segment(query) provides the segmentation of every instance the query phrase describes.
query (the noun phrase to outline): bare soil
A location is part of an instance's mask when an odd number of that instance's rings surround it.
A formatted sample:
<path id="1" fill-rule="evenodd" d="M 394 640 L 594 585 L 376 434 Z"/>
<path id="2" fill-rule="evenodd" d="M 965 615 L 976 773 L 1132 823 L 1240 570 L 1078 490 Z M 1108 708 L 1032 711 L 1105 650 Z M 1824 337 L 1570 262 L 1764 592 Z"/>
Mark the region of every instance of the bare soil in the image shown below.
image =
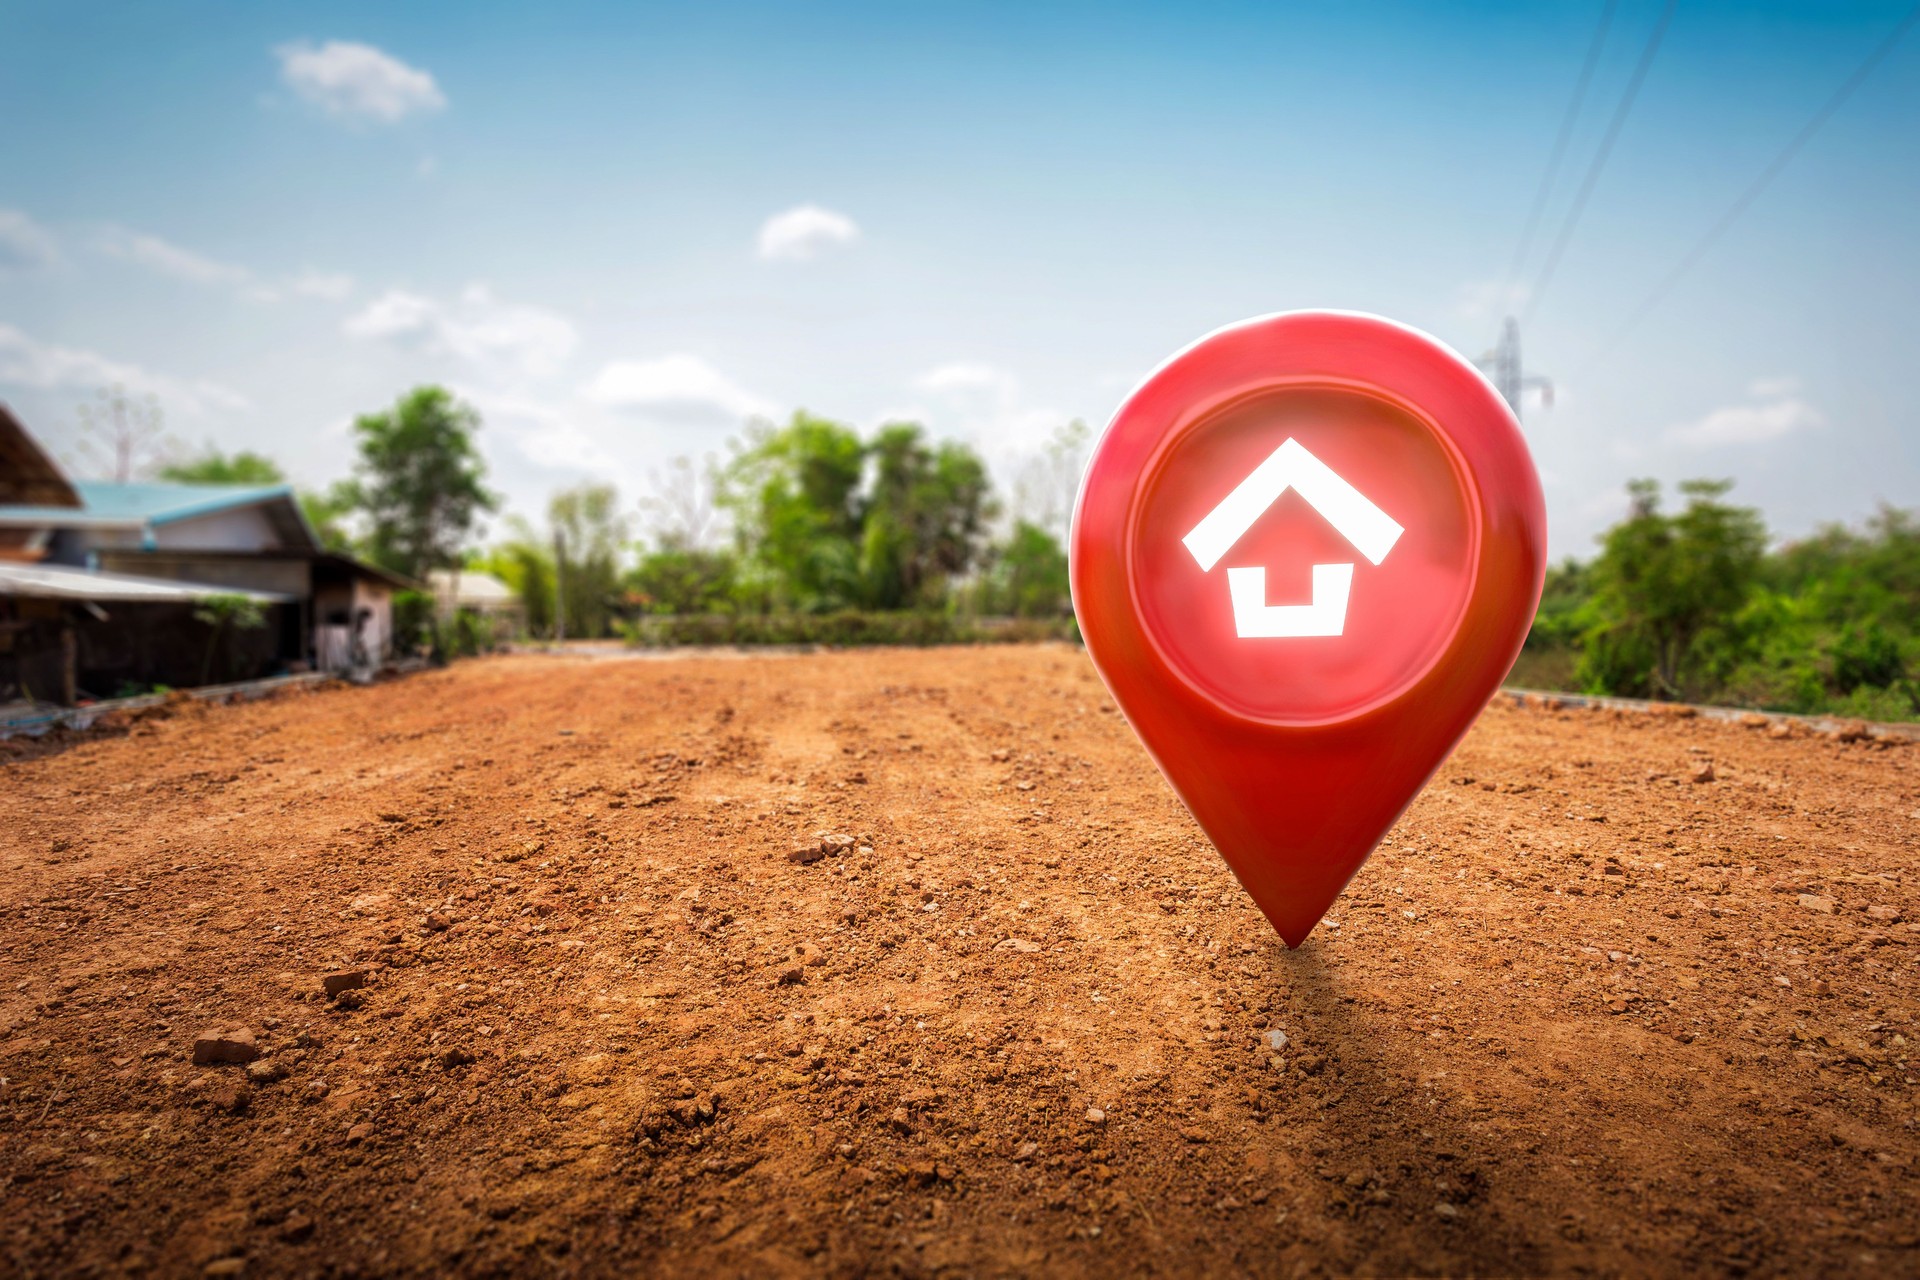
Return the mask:
<path id="1" fill-rule="evenodd" d="M 20 1275 L 1249 1275 L 1300 1274 L 1920 1275 L 1914 1039 L 1920 1032 L 1920 747 L 1831 740 L 1668 716 L 1493 706 L 1300 951 L 1285 952 L 1161 780 L 1076 649 L 1035 647 L 665 659 L 494 658 L 367 689 L 331 689 L 237 707 L 182 708 L 92 737 L 0 746 L 0 1271 Z M 844 854 L 790 861 L 823 833 L 852 836 Z M 195 1039 L 208 1051 L 257 1061 L 194 1065 Z"/>

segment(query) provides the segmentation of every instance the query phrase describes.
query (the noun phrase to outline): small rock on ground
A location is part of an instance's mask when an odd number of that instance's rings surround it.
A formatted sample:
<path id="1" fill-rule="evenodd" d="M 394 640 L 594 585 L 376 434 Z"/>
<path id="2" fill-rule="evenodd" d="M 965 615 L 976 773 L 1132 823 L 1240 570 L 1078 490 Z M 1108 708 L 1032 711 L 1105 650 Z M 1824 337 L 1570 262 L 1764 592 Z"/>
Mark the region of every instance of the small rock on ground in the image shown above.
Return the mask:
<path id="1" fill-rule="evenodd" d="M 195 1038 L 192 1053 L 192 1062 L 197 1065 L 249 1063 L 260 1056 L 257 1041 L 252 1031 L 242 1026 L 208 1028 Z"/>

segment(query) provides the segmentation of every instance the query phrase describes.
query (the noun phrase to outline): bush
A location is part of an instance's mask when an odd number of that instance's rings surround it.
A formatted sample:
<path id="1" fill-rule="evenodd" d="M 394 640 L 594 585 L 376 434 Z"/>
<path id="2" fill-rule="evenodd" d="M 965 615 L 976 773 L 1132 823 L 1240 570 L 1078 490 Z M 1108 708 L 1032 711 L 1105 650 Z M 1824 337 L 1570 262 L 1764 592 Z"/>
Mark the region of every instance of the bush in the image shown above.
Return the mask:
<path id="1" fill-rule="evenodd" d="M 1642 697 L 1678 697 L 1805 714 L 1835 714 L 1882 720 L 1920 719 L 1920 514 L 1884 508 L 1859 531 L 1831 525 L 1812 537 L 1769 551 L 1757 513 L 1723 504 L 1724 484 L 1689 483 L 1685 511 L 1661 515 L 1656 488 L 1643 481 L 1631 486 L 1632 513 L 1602 538 L 1602 555 L 1589 565 L 1568 561 L 1549 570 L 1536 622 L 1509 679 L 1515 684 Z"/>
<path id="2" fill-rule="evenodd" d="M 1078 641 L 1078 632 L 1071 620 L 964 619 L 940 612 L 873 612 L 845 610 L 819 614 L 802 613 L 669 615 L 642 616 L 622 628 L 629 642 L 642 647 L 705 646 L 807 645 L 850 647 L 877 645 L 921 646 L 974 643 L 1011 643 L 1058 639 Z"/>
<path id="3" fill-rule="evenodd" d="M 1859 685 L 1832 707 L 1835 714 L 1872 721 L 1891 722 L 1910 720 L 1916 715 L 1916 702 L 1905 690 Z"/>
<path id="4" fill-rule="evenodd" d="M 436 648 L 438 640 L 435 618 L 435 602 L 431 593 L 403 590 L 393 593 L 391 607 L 392 642 L 396 653 L 405 656 L 429 653 Z"/>
<path id="5" fill-rule="evenodd" d="M 493 623 L 490 619 L 470 609 L 455 610 L 442 636 L 447 648 L 456 656 L 475 656 L 490 652 L 495 648 L 496 641 Z"/>

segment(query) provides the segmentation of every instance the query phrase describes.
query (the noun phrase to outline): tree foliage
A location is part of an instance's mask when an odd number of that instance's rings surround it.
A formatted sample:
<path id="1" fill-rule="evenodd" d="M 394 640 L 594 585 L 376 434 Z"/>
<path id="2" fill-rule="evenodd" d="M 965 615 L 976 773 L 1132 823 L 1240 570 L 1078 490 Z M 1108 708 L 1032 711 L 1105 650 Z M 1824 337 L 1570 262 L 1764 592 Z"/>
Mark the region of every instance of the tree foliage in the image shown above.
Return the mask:
<path id="1" fill-rule="evenodd" d="M 721 472 L 716 501 L 731 518 L 741 561 L 739 587 L 744 600 L 765 611 L 782 608 L 817 611 L 846 607 L 859 601 L 858 543 L 860 528 L 859 490 L 866 449 L 851 428 L 798 411 L 784 428 L 756 423 Z"/>
<path id="2" fill-rule="evenodd" d="M 357 417 L 354 428 L 360 450 L 353 477 L 339 493 L 367 522 L 366 553 L 384 567 L 423 580 L 428 570 L 456 565 L 481 516 L 497 507 L 497 498 L 483 486 L 485 467 L 474 438 L 481 424 L 479 413 L 438 386 L 420 386 L 402 396 L 390 409 Z"/>
<path id="3" fill-rule="evenodd" d="M 1023 520 L 1017 521 L 1007 539 L 991 548 L 979 595 L 980 612 L 991 614 L 1034 619 L 1069 617 L 1072 613 L 1067 555 L 1059 540 L 1045 528 Z"/>
<path id="4" fill-rule="evenodd" d="M 1680 513 L 1663 514 L 1657 482 L 1644 479 L 1630 483 L 1631 514 L 1606 534 L 1591 573 L 1597 618 L 1584 636 L 1585 656 L 1580 670 L 1592 682 L 1658 697 L 1698 697 L 1724 672 L 1710 669 L 1711 657 L 1723 657 L 1735 618 L 1756 585 L 1766 542 L 1765 526 L 1757 510 L 1721 502 L 1732 486 L 1730 481 L 1694 480 L 1679 486 L 1688 500 Z"/>
<path id="5" fill-rule="evenodd" d="M 617 491 L 612 485 L 583 485 L 554 495 L 549 506 L 549 522 L 555 534 L 556 555 L 560 557 L 560 605 L 568 637 L 597 638 L 609 635 L 620 577 L 619 562 L 629 539 L 627 524 L 620 512 Z"/>
<path id="6" fill-rule="evenodd" d="M 554 635 L 555 579 L 551 545 L 523 517 L 513 516 L 506 521 L 510 536 L 468 566 L 492 574 L 508 585 L 520 599 L 524 626 L 530 635 L 544 638 Z"/>
<path id="7" fill-rule="evenodd" d="M 731 613 L 736 601 L 737 558 L 731 550 L 715 550 L 662 545 L 643 553 L 626 580 L 629 598 L 640 613 L 686 615 Z"/>
<path id="8" fill-rule="evenodd" d="M 929 442 L 918 424 L 890 423 L 866 443 L 850 427 L 801 412 L 780 428 L 764 423 L 754 428 L 719 474 L 718 504 L 732 519 L 737 557 L 736 596 L 748 608 L 818 612 L 855 607 L 886 610 L 934 606 L 943 601 L 950 581 L 972 568 L 994 509 L 985 465 L 969 447 L 955 442 Z"/>
<path id="9" fill-rule="evenodd" d="M 871 490 L 861 509 L 860 575 L 864 605 L 885 610 L 938 604 L 949 581 L 972 568 L 991 510 L 986 466 L 968 446 L 949 441 L 930 446 L 918 424 L 896 423 L 883 427 L 867 450 L 875 466 Z"/>
<path id="10" fill-rule="evenodd" d="M 250 451 L 242 451 L 229 456 L 209 444 L 199 455 L 169 463 L 160 468 L 159 475 L 162 480 L 180 483 L 251 485 L 261 486 L 283 484 L 286 478 L 279 465 L 265 455 Z"/>
<path id="11" fill-rule="evenodd" d="M 348 553 L 355 549 L 355 540 L 350 532 L 348 522 L 354 517 L 357 495 L 350 481 L 337 481 L 324 491 L 301 490 L 296 496 L 303 514 L 324 549 L 331 552 Z"/>
<path id="12" fill-rule="evenodd" d="M 1657 486 L 1643 480 L 1630 486 L 1631 513 L 1602 536 L 1600 554 L 1590 563 L 1569 561 L 1552 568 L 1522 663 L 1531 676 L 1572 669 L 1577 684 L 1589 692 L 1722 702 L 1802 713 L 1843 713 L 1888 721 L 1920 714 L 1920 514 L 1884 507 L 1860 529 L 1831 525 L 1804 539 L 1773 549 L 1758 511 L 1726 503 L 1727 483 L 1696 481 L 1680 486 L 1687 503 L 1681 512 L 1663 513 Z"/>

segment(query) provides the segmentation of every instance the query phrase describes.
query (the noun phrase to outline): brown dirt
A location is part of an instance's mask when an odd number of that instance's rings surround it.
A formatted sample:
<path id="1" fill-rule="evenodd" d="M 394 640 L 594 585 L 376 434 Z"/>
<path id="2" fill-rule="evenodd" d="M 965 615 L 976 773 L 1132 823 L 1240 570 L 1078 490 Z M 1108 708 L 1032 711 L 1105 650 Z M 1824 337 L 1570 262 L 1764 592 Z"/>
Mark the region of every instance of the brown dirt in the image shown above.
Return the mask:
<path id="1" fill-rule="evenodd" d="M 1920 909 L 1920 752 L 1669 717 L 1492 708 L 1301 951 L 1285 953 L 1152 768 L 1076 650 L 1041 647 L 671 660 L 492 659 L 365 690 L 336 689 L 233 708 L 182 708 L 116 735 L 25 748 L 0 776 L 0 1270 L 24 1273 L 297 1274 L 1227 1275 L 1312 1273 L 1905 1274 L 1920 1272 L 1914 1036 Z M 270 1068 L 225 1064 L 193 1065 L 196 1035 L 237 1025 L 256 1036 Z M 786 854 L 819 831 L 851 833 L 859 848 L 803 866 Z M 367 984 L 329 1001 L 322 978 L 356 966 Z M 212 1055 L 246 1056 L 234 1033 Z"/>

